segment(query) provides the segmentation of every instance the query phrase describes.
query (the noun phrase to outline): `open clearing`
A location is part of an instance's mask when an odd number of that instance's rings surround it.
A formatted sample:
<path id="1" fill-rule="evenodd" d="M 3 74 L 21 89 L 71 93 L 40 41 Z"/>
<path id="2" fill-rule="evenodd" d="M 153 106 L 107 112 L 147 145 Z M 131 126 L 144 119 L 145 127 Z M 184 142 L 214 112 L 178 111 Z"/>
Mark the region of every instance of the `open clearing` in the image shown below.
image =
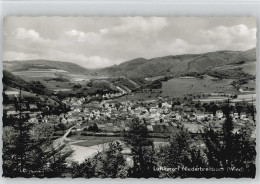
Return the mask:
<path id="1" fill-rule="evenodd" d="M 231 84 L 232 80 L 228 79 L 218 80 L 213 80 L 209 78 L 200 79 L 196 78 L 174 78 L 162 83 L 162 95 L 172 97 L 181 96 L 185 94 L 202 93 L 222 92 L 232 94 L 236 94 L 239 92 L 231 86 Z"/>
<path id="2" fill-rule="evenodd" d="M 110 142 L 117 140 L 122 139 L 121 137 L 98 137 L 88 136 L 83 142 L 83 140 L 79 142 L 71 144 L 74 145 L 76 145 L 86 147 L 94 146 L 95 145 L 102 144 Z"/>
<path id="3" fill-rule="evenodd" d="M 212 70 L 220 70 L 237 69 L 241 68 L 244 72 L 252 75 L 256 75 L 256 68 L 257 66 L 256 63 L 257 65 L 256 61 L 254 62 L 247 62 L 243 64 L 234 64 L 222 66 L 213 68 Z"/>
<path id="4" fill-rule="evenodd" d="M 249 62 L 251 63 L 246 63 L 240 66 L 244 69 L 242 69 L 243 71 L 252 75 L 256 75 L 256 66 L 257 68 L 256 62 Z"/>

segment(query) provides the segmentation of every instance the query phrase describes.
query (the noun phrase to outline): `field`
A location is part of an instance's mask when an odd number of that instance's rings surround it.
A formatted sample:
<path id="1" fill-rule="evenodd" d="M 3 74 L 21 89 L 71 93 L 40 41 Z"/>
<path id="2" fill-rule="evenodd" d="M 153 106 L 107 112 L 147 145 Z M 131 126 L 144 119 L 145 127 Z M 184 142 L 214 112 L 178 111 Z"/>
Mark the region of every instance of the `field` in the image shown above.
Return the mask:
<path id="1" fill-rule="evenodd" d="M 51 79 L 59 77 L 63 77 L 68 79 L 72 81 L 70 82 L 77 82 L 88 81 L 92 78 L 95 78 L 95 76 L 80 74 L 72 74 L 68 72 L 63 70 L 49 69 L 32 69 L 28 70 L 16 72 L 13 72 L 13 74 L 18 76 L 26 80 L 44 80 Z"/>
<path id="2" fill-rule="evenodd" d="M 71 90 L 74 84 L 75 83 L 70 82 L 66 82 L 50 81 L 40 81 L 49 89 L 57 92 L 60 91 L 67 91 Z"/>
<path id="3" fill-rule="evenodd" d="M 12 99 L 16 97 L 19 97 L 19 91 L 20 93 L 19 89 L 8 87 L 4 92 L 7 96 L 8 94 L 9 99 Z M 29 97 L 33 98 L 37 98 L 37 99 L 41 97 L 37 97 L 37 95 L 33 93 L 21 90 L 22 97 L 24 98 Z"/>
<path id="4" fill-rule="evenodd" d="M 88 147 L 97 145 L 105 143 L 112 142 L 118 140 L 123 140 L 123 137 L 121 136 L 84 136 L 79 133 L 81 132 L 77 132 L 76 134 L 70 136 L 69 139 L 71 139 L 72 145 L 75 145 L 84 147 Z M 156 136 L 148 139 L 150 139 L 156 142 L 164 142 L 168 139 L 166 138 L 160 138 L 157 136 L 168 136 L 172 134 L 170 133 L 151 133 L 148 135 L 152 136 Z"/>
<path id="5" fill-rule="evenodd" d="M 257 67 L 256 62 L 249 62 L 251 63 L 246 63 L 240 66 L 243 68 L 242 70 L 247 73 L 254 75 L 256 75 L 256 65 Z"/>
<path id="6" fill-rule="evenodd" d="M 77 83 L 78 84 L 84 85 L 92 79 L 104 79 L 108 77 L 83 74 L 73 74 L 63 70 L 51 69 L 45 69 L 33 68 L 31 69 L 22 71 L 14 72 L 12 73 L 15 75 L 27 81 L 41 81 L 45 86 L 51 90 L 58 91 L 66 91 L 71 90 L 73 86 Z"/>
<path id="7" fill-rule="evenodd" d="M 256 64 L 258 63 L 254 62 L 245 62 L 247 63 L 237 65 L 233 64 L 235 65 L 227 65 L 219 67 L 216 67 L 211 70 L 224 70 L 233 69 L 237 69 L 241 68 L 244 72 L 252 75 L 256 75 Z"/>
<path id="8" fill-rule="evenodd" d="M 254 105 L 256 105 L 256 94 L 241 94 L 240 96 L 239 94 L 237 98 L 232 100 L 232 102 L 236 102 L 245 101 L 251 103 L 253 102 Z"/>
<path id="9" fill-rule="evenodd" d="M 256 89 L 256 81 L 255 80 L 252 80 L 248 81 L 248 83 L 241 85 L 241 87 L 246 88 L 252 89 Z"/>
<path id="10" fill-rule="evenodd" d="M 181 96 L 185 94 L 202 93 L 207 93 L 222 92 L 232 94 L 236 94 L 239 92 L 238 91 L 234 89 L 231 85 L 232 80 L 228 79 L 218 80 L 214 80 L 210 78 L 206 77 L 204 79 L 192 78 L 174 78 L 168 81 L 162 83 L 162 95 L 172 97 Z"/>
<path id="11" fill-rule="evenodd" d="M 39 80 L 53 78 L 57 77 L 57 74 L 65 74 L 69 72 L 59 70 L 51 69 L 30 69 L 30 70 L 15 72 L 13 72 L 13 74 L 18 76 L 26 80 Z"/>
<path id="12" fill-rule="evenodd" d="M 100 137 L 88 136 L 84 136 L 84 140 L 86 141 L 81 141 L 77 143 L 72 144 L 75 145 L 81 146 L 85 147 L 88 147 L 100 144 L 111 142 L 113 141 L 123 139 L 120 137 Z"/>
<path id="13" fill-rule="evenodd" d="M 232 104 L 233 103 L 240 102 L 244 101 L 250 103 L 254 102 L 253 103 L 255 106 L 256 102 L 256 94 L 252 93 L 250 94 L 241 94 L 237 95 L 237 98 L 233 99 L 230 100 Z M 224 101 L 230 99 L 230 97 L 225 96 L 221 96 L 217 95 L 215 96 L 210 96 L 205 98 L 195 99 L 192 101 L 199 101 L 203 103 L 205 102 L 207 103 L 211 102 Z"/>

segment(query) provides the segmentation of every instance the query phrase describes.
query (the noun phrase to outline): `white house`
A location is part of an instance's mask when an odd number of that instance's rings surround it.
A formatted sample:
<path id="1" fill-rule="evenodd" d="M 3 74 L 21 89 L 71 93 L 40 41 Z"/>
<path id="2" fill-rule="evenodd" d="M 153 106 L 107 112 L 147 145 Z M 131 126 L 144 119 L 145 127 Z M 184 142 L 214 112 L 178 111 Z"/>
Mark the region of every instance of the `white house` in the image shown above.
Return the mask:
<path id="1" fill-rule="evenodd" d="M 200 121 L 205 119 L 205 115 L 203 114 L 196 114 L 196 118 L 199 122 Z"/>

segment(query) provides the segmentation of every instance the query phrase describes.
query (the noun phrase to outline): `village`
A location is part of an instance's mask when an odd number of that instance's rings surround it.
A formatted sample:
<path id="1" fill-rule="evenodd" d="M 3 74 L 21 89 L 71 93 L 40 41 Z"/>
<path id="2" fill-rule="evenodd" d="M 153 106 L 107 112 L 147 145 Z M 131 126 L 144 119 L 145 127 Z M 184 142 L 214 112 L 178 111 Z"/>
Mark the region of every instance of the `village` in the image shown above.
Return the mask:
<path id="1" fill-rule="evenodd" d="M 51 123 L 55 125 L 63 125 L 67 128 L 74 126 L 73 131 L 91 131 L 91 127 L 95 126 L 98 127 L 94 130 L 95 134 L 107 134 L 111 135 L 126 131 L 128 131 L 133 118 L 140 118 L 145 124 L 149 132 L 154 133 L 169 133 L 173 132 L 180 127 L 184 127 L 188 131 L 195 134 L 202 133 L 205 128 L 210 127 L 214 128 L 216 130 L 221 129 L 223 123 L 225 119 L 222 110 L 216 110 L 215 114 L 212 112 L 206 110 L 203 112 L 195 108 L 191 108 L 188 103 L 183 103 L 176 105 L 173 101 L 166 98 L 160 97 L 157 99 L 145 101 L 131 101 L 119 102 L 113 98 L 109 99 L 106 97 L 113 97 L 116 95 L 104 95 L 105 99 L 100 102 L 94 101 L 89 102 L 90 97 L 80 97 L 82 98 L 71 97 L 64 99 L 63 103 L 70 107 L 70 111 L 66 113 L 62 113 L 59 115 L 48 115 L 42 116 L 40 111 L 37 111 L 37 106 L 33 104 L 29 104 L 30 110 L 23 111 L 23 114 L 28 113 L 30 117 L 28 122 L 33 123 Z M 244 112 L 239 113 L 237 112 L 232 112 L 231 116 L 236 126 L 241 127 L 253 125 L 252 117 Z M 19 114 L 19 112 L 12 110 L 14 111 L 7 111 L 7 115 L 8 117 Z"/>
<path id="2" fill-rule="evenodd" d="M 224 115 L 221 109 L 215 109 L 215 113 L 208 109 L 201 108 L 200 102 L 193 102 L 196 100 L 177 102 L 167 97 L 159 97 L 156 99 L 137 101 L 127 101 L 119 102 L 117 98 L 128 94 L 123 89 L 119 92 L 114 94 L 108 94 L 83 97 L 67 97 L 62 101 L 69 109 L 69 111 L 56 115 L 55 114 L 43 115 L 37 104 L 33 103 L 25 103 L 22 107 L 22 116 L 29 116 L 28 122 L 33 124 L 40 123 L 49 123 L 53 125 L 57 133 L 54 135 L 61 136 L 68 128 L 73 127 L 72 132 L 78 132 L 82 135 L 111 136 L 120 136 L 122 132 L 127 132 L 133 119 L 136 118 L 140 119 L 146 126 L 151 135 L 154 133 L 157 137 L 166 137 L 172 133 L 177 132 L 180 127 L 185 128 L 189 133 L 194 134 L 204 133 L 205 128 L 214 128 L 215 131 L 221 130 L 226 117 Z M 231 116 L 235 125 L 234 131 L 239 130 L 243 127 L 253 127 L 254 125 L 253 117 L 245 112 L 240 112 L 232 111 Z M 19 111 L 10 105 L 6 107 L 5 105 L 7 118 L 15 117 L 19 117 Z M 101 98 L 98 102 L 94 99 Z M 231 95 L 224 95 L 229 97 Z M 49 108 L 47 105 L 47 111 Z"/>
<path id="3" fill-rule="evenodd" d="M 179 104 L 176 108 L 180 110 L 176 110 L 173 107 L 173 103 L 171 100 L 167 100 L 163 98 L 159 98 L 158 100 L 153 100 L 142 102 L 132 102 L 128 101 L 119 103 L 115 100 L 106 100 L 101 102 L 100 104 L 96 103 L 96 110 L 91 107 L 84 107 L 84 98 L 70 98 L 63 101 L 70 106 L 72 110 L 65 115 L 62 120 L 63 123 L 72 123 L 77 125 L 77 130 L 80 131 L 87 128 L 96 122 L 99 132 L 120 132 L 129 130 L 129 124 L 134 117 L 136 117 L 144 121 L 149 132 L 163 133 L 164 132 L 173 132 L 178 127 L 183 126 L 191 133 L 196 133 L 203 132 L 204 127 L 209 127 L 220 128 L 225 119 L 222 110 L 217 110 L 215 115 L 211 112 L 194 112 L 197 111 L 184 104 Z M 245 126 L 247 124 L 253 124 L 253 122 L 245 112 L 240 113 L 240 116 L 236 111 L 231 114 L 233 121 L 241 126 Z M 82 125 L 87 125 L 87 127 L 81 126 Z M 88 122 L 87 124 L 83 122 Z"/>

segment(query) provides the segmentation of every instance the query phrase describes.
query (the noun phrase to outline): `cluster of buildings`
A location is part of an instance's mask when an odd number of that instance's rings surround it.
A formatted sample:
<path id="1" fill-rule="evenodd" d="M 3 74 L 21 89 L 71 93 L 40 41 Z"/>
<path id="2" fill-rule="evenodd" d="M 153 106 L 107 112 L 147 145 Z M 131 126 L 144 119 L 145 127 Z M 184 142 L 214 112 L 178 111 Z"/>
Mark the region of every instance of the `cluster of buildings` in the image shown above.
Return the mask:
<path id="1" fill-rule="evenodd" d="M 192 110 L 188 105 L 182 104 L 173 106 L 173 101 L 167 99 L 159 98 L 158 100 L 154 100 L 138 102 L 131 101 L 119 102 L 115 99 L 111 98 L 105 98 L 109 100 L 102 100 L 101 102 L 95 101 L 91 101 L 91 97 L 83 97 L 79 98 L 73 97 L 69 97 L 63 100 L 63 103 L 70 106 L 70 111 L 57 115 L 47 115 L 43 116 L 37 105 L 32 103 L 26 103 L 23 107 L 23 114 L 27 115 L 30 123 L 43 123 L 62 124 L 66 127 L 75 126 L 77 131 L 84 131 L 95 124 L 98 128 L 99 132 L 108 133 L 115 133 L 129 130 L 133 119 L 138 117 L 147 127 L 148 131 L 156 133 L 174 132 L 178 127 L 183 126 L 192 133 L 197 133 L 211 124 L 217 127 L 220 122 L 224 122 L 225 118 L 222 111 L 217 110 L 214 116 L 212 112 L 200 112 Z M 250 121 L 248 115 L 243 112 L 239 114 L 235 112 L 229 115 L 233 118 L 233 122 Z M 7 117 L 20 117 L 19 110 L 13 107 L 5 106 Z"/>
<path id="2" fill-rule="evenodd" d="M 92 126 L 95 122 L 100 132 L 105 132 L 107 133 L 114 132 L 128 131 L 132 120 L 137 117 L 146 124 L 147 128 L 150 132 L 160 133 L 167 132 L 173 132 L 177 128 L 184 125 L 190 132 L 195 133 L 207 126 L 209 126 L 209 122 L 224 122 L 225 118 L 222 111 L 218 110 L 214 116 L 212 112 L 195 112 L 191 109 L 185 106 L 181 105 L 180 110 L 173 110 L 172 106 L 173 102 L 169 100 L 160 99 L 143 102 L 135 102 L 131 101 L 119 102 L 115 100 L 104 100 L 101 102 L 92 102 L 84 105 L 85 99 L 83 98 L 68 98 L 62 101 L 71 107 L 71 109 L 63 118 L 62 123 L 73 123 L 78 125 L 77 131 L 87 130 L 87 127 Z M 237 113 L 233 113 L 229 115 L 233 118 L 233 121 L 245 121 L 249 120 L 248 116 L 244 113 L 239 114 Z"/>

